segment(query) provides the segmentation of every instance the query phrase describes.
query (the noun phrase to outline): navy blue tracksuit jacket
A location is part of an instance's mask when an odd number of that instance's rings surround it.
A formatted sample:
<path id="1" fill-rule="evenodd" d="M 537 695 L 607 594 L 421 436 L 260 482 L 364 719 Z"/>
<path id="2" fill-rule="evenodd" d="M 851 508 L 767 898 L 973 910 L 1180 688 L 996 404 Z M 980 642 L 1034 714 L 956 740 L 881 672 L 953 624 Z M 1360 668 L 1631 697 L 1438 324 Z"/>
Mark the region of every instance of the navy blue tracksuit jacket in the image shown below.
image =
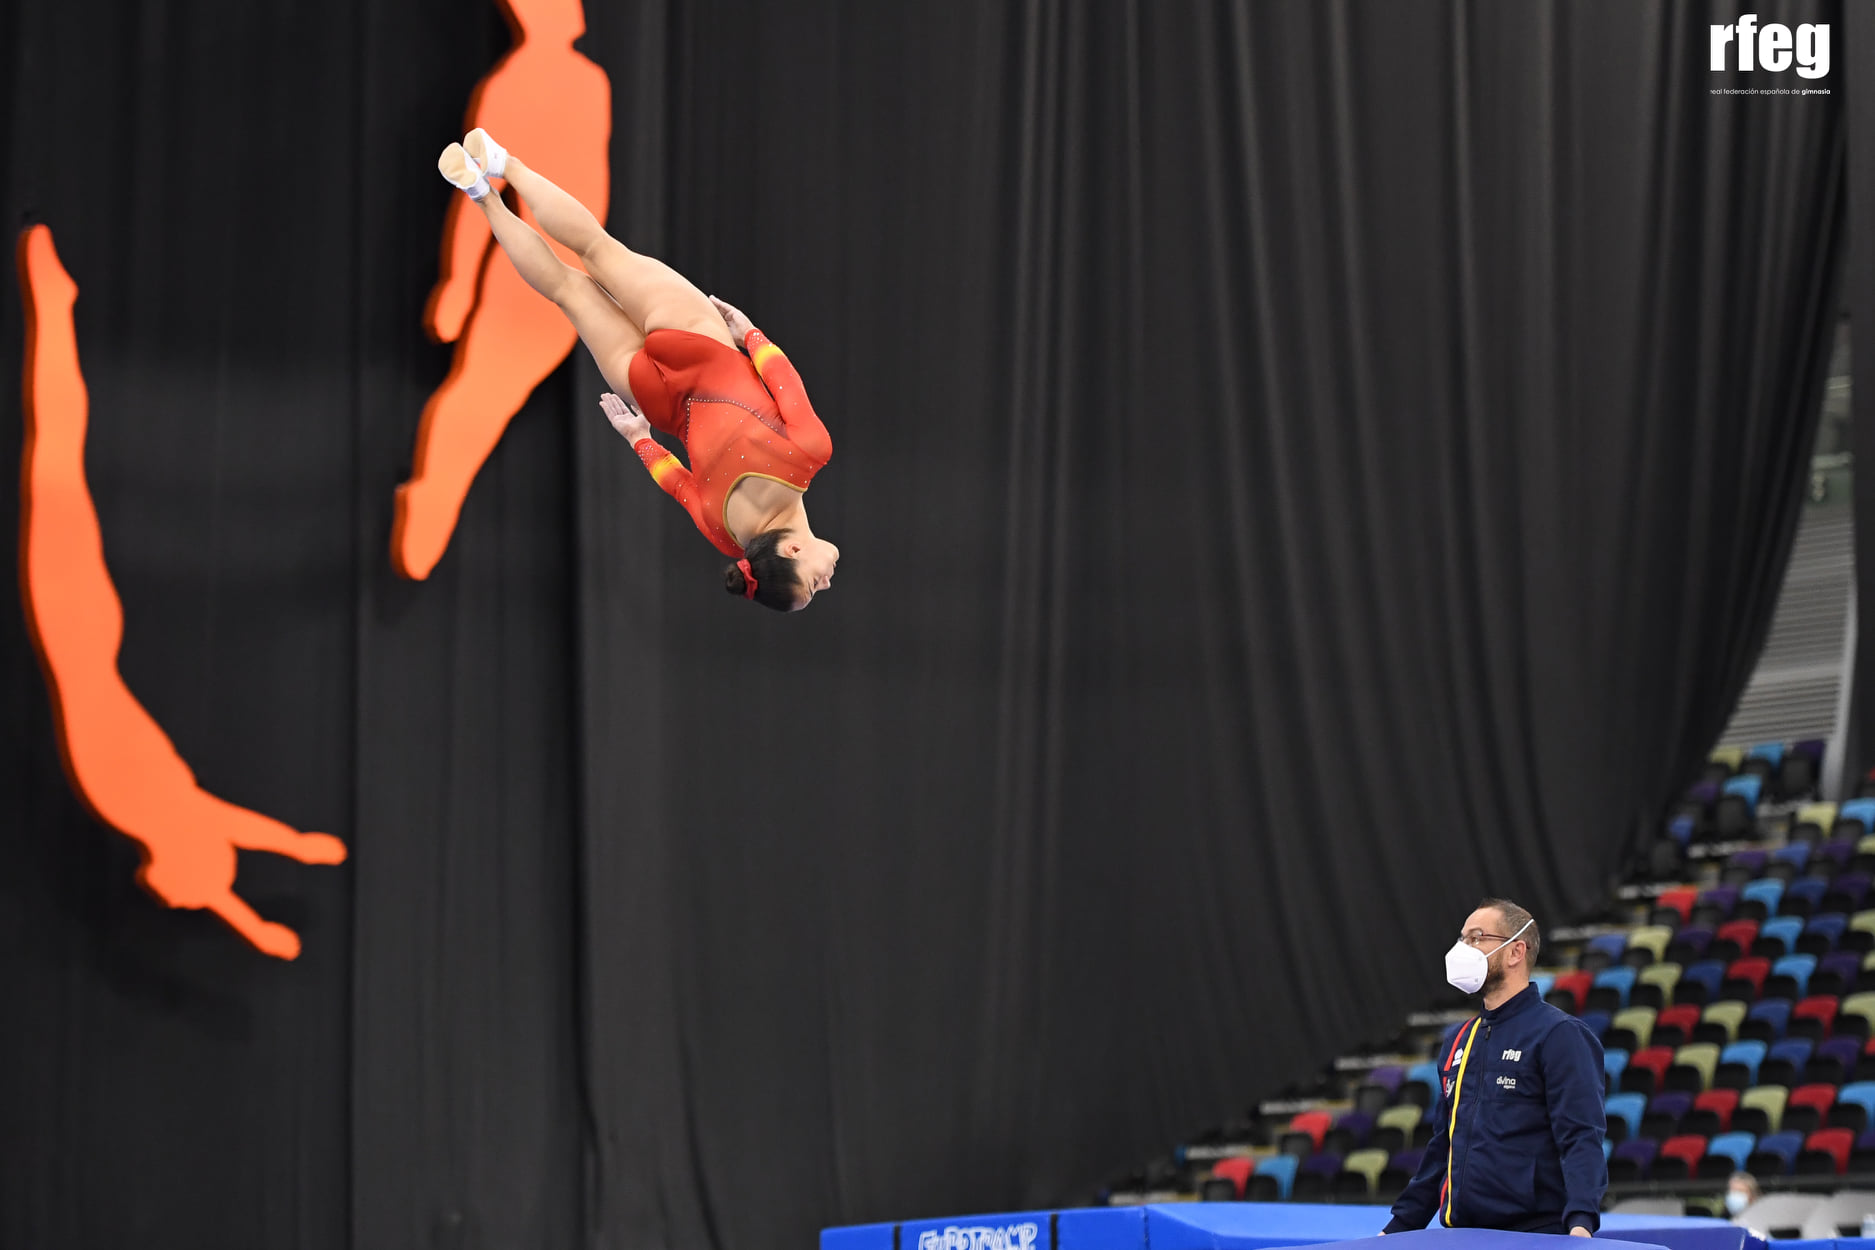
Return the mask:
<path id="1" fill-rule="evenodd" d="M 1439 1057 L 1443 1089 L 1436 1100 L 1436 1130 L 1418 1172 L 1393 1207 L 1387 1233 L 1425 1228 L 1436 1213 L 1450 1226 L 1564 1234 L 1577 1225 L 1595 1232 L 1606 1184 L 1603 1050 L 1584 1022 L 1543 1001 L 1533 985 L 1459 1029 Z M 1457 1101 L 1456 1137 L 1448 1135 L 1454 1097 Z M 1469 1040 L 1470 1054 L 1460 1083 L 1461 1061 Z"/>

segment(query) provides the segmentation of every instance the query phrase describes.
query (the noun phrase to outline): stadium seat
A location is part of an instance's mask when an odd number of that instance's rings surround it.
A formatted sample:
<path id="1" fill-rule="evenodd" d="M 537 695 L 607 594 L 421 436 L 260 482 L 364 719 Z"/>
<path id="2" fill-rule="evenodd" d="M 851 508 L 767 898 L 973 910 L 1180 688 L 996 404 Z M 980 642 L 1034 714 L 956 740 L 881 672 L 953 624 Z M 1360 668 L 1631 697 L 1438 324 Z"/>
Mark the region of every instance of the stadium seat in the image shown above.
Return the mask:
<path id="1" fill-rule="evenodd" d="M 1823 956 L 1819 961 L 1817 972 L 1812 976 L 1810 988 L 1813 995 L 1828 995 L 1840 998 L 1853 992 L 1859 978 L 1862 955 L 1853 950 L 1840 949 Z"/>
<path id="2" fill-rule="evenodd" d="M 1780 899 L 1779 908 L 1780 915 L 1806 919 L 1820 909 L 1821 902 L 1830 891 L 1831 882 L 1811 876 L 1790 882 Z"/>
<path id="3" fill-rule="evenodd" d="M 1324 1135 L 1322 1149 L 1326 1152 L 1344 1156 L 1366 1146 L 1374 1125 L 1373 1117 L 1357 1110 L 1343 1114 L 1335 1120 L 1333 1127 Z"/>
<path id="4" fill-rule="evenodd" d="M 1310 1157 L 1301 1162 L 1291 1189 L 1291 1200 L 1301 1202 L 1318 1202 L 1332 1197 L 1334 1179 L 1342 1170 L 1342 1157 L 1336 1154 L 1325 1152 Z"/>
<path id="5" fill-rule="evenodd" d="M 1652 1007 L 1658 1010 L 1673 1004 L 1675 990 L 1682 974 L 1682 965 L 1671 960 L 1665 960 L 1641 969 L 1630 999 L 1634 1004 Z"/>
<path id="6" fill-rule="evenodd" d="M 1814 1044 L 1807 1039 L 1786 1038 L 1772 1044 L 1759 1073 L 1759 1079 L 1762 1084 L 1792 1087 L 1800 1082 L 1805 1066 L 1814 1050 Z"/>
<path id="7" fill-rule="evenodd" d="M 1712 960 L 1699 960 L 1685 966 L 1674 993 L 1674 1004 L 1703 1005 L 1717 999 L 1723 983 L 1725 964 Z"/>
<path id="8" fill-rule="evenodd" d="M 1582 971 L 1597 972 L 1619 963 L 1626 944 L 1626 932 L 1597 935 L 1589 939 L 1577 955 L 1576 967 Z"/>
<path id="9" fill-rule="evenodd" d="M 1869 894 L 1870 876 L 1866 872 L 1850 871 L 1839 871 L 1832 881 L 1829 890 L 1817 910 L 1824 912 L 1840 912 L 1852 916 L 1864 906 Z M 1845 859 L 1852 849 L 1831 843 L 1831 855 L 1840 852 Z M 1843 936 L 1838 936 L 1837 945 L 1843 945 Z M 1863 948 L 1864 944 L 1858 941 L 1856 948 Z"/>
<path id="10" fill-rule="evenodd" d="M 1646 1111 L 1647 1097 L 1638 1093 L 1619 1093 L 1606 1098 L 1605 1111 L 1611 1139 L 1621 1141 L 1638 1136 L 1642 1119 Z M 1617 1133 L 1616 1126 L 1618 1120 L 1621 1126 Z"/>
<path id="11" fill-rule="evenodd" d="M 1833 952 L 1848 924 L 1848 917 L 1840 913 L 1826 913 L 1813 916 L 1804 926 L 1803 931 L 1796 944 L 1797 952 L 1814 955 L 1820 960 Z"/>
<path id="12" fill-rule="evenodd" d="M 1740 774 L 1727 779 L 1721 786 L 1721 798 L 1728 796 L 1736 796 L 1743 799 L 1754 808 L 1760 800 L 1763 787 L 1762 779 L 1748 774 Z"/>
<path id="13" fill-rule="evenodd" d="M 1757 1085 L 1759 1069 L 1768 1051 L 1768 1044 L 1761 1040 L 1745 1040 L 1729 1044 L 1721 1051 L 1719 1068 L 1715 1073 L 1715 1085 L 1743 1091 Z"/>
<path id="14" fill-rule="evenodd" d="M 1675 1061 L 1664 1077 L 1664 1088 L 1668 1090 L 1681 1090 L 1694 1095 L 1711 1087 L 1721 1052 L 1720 1047 L 1710 1043 L 1693 1043 L 1680 1047 L 1675 1054 Z"/>
<path id="15" fill-rule="evenodd" d="M 1727 860 L 1722 870 L 1722 883 L 1742 889 L 1739 903 L 1743 903 L 1742 887 L 1752 881 L 1761 878 L 1768 860 L 1767 852 L 1759 850 L 1746 850 L 1734 853 Z M 1761 908 L 1753 914 L 1753 918 L 1762 919 L 1765 914 Z M 1735 915 L 1743 914 L 1736 905 L 1733 911 Z"/>
<path id="16" fill-rule="evenodd" d="M 1732 961 L 1751 954 L 1762 923 L 1755 919 L 1734 919 L 1719 926 L 1705 952 L 1709 957 Z"/>
<path id="17" fill-rule="evenodd" d="M 1626 1032 L 1632 1035 L 1634 1044 L 1628 1049 L 1642 1049 L 1650 1043 L 1658 1013 L 1654 1009 L 1646 1007 L 1631 1007 L 1616 1013 L 1611 1022 L 1610 1032 Z"/>
<path id="18" fill-rule="evenodd" d="M 1553 990 L 1545 998 L 1573 1014 L 1581 1014 L 1593 983 L 1593 974 L 1584 972 L 1573 972 L 1558 975 Z M 1567 1002 L 1558 1001 L 1559 997 L 1568 995 Z"/>
<path id="19" fill-rule="evenodd" d="M 1778 959 L 1772 966 L 1770 975 L 1761 987 L 1761 995 L 1765 997 L 1776 997 L 1796 1000 L 1807 996 L 1808 979 L 1814 973 L 1817 961 L 1814 955 L 1794 954 Z"/>
<path id="20" fill-rule="evenodd" d="M 1773 1042 L 1785 1036 L 1793 1005 L 1789 1000 L 1768 999 L 1752 1004 L 1748 1010 L 1744 1023 L 1740 1025 L 1739 1033 L 1740 1039 Z"/>
<path id="21" fill-rule="evenodd" d="M 1703 1124 L 1703 1136 L 1714 1137 L 1730 1130 L 1732 1115 L 1738 1105 L 1740 1090 L 1732 1088 L 1713 1088 L 1702 1093 L 1695 1099 L 1694 1110 L 1685 1125 L 1687 1132 L 1694 1131 L 1693 1120 Z"/>
<path id="22" fill-rule="evenodd" d="M 1838 1128 L 1826 1128 L 1809 1134 L 1802 1151 L 1797 1157 L 1795 1170 L 1800 1174 L 1844 1174 L 1848 1172 L 1850 1156 L 1855 1144 L 1855 1134 L 1848 1129 Z"/>
<path id="23" fill-rule="evenodd" d="M 1664 960 L 1667 947 L 1674 937 L 1674 930 L 1660 925 L 1647 925 L 1632 930 L 1627 936 L 1626 948 L 1621 956 L 1622 962 L 1640 969 Z"/>
<path id="24" fill-rule="evenodd" d="M 1858 798 L 1839 804 L 1831 833 L 1838 833 L 1845 822 L 1859 822 L 1863 833 L 1875 828 L 1875 799 Z"/>
<path id="25" fill-rule="evenodd" d="M 1812 1132 L 1825 1126 L 1828 1113 L 1836 1098 L 1836 1087 L 1825 1085 L 1803 1085 L 1792 1090 L 1786 1104 L 1784 1115 L 1780 1127 L 1781 1131 Z"/>
<path id="26" fill-rule="evenodd" d="M 1679 930 L 1665 952 L 1665 960 L 1684 966 L 1695 963 L 1706 957 L 1706 953 L 1715 936 L 1712 928 L 1697 924 L 1689 924 Z"/>
<path id="27" fill-rule="evenodd" d="M 1835 1031 L 1842 1034 L 1857 1035 L 1867 1039 L 1875 1029 L 1875 993 L 1856 993 L 1842 999 L 1834 1025 Z"/>
<path id="28" fill-rule="evenodd" d="M 1555 973 L 1539 972 L 1532 975 L 1531 983 L 1536 987 L 1539 997 L 1546 1000 L 1549 994 L 1555 985 L 1556 977 Z"/>
<path id="29" fill-rule="evenodd" d="M 1694 1094 L 1684 1091 L 1670 1090 L 1653 1095 L 1642 1118 L 1639 1135 L 1658 1141 L 1663 1141 L 1678 1134 L 1680 1122 L 1692 1111 Z"/>
<path id="30" fill-rule="evenodd" d="M 1771 852 L 1767 860 L 1767 869 L 1780 864 L 1786 865 L 1794 870 L 1790 879 L 1808 867 L 1812 851 L 1811 843 L 1798 841 L 1790 843 Z"/>
<path id="31" fill-rule="evenodd" d="M 1423 1160 L 1424 1151 L 1416 1149 L 1394 1153 L 1389 1160 L 1387 1168 L 1380 1175 L 1377 1186 L 1381 1194 L 1397 1194 L 1403 1190 L 1417 1172 Z"/>
<path id="32" fill-rule="evenodd" d="M 1796 1156 L 1803 1148 L 1804 1138 L 1802 1134 L 1775 1132 L 1759 1138 L 1755 1149 L 1748 1159 L 1746 1170 L 1759 1177 L 1789 1174 L 1793 1169 Z"/>
<path id="33" fill-rule="evenodd" d="M 1754 1135 L 1746 1132 L 1729 1132 L 1711 1139 L 1707 1145 L 1707 1157 L 1724 1157 L 1731 1162 L 1732 1170 L 1744 1170 L 1748 1158 L 1757 1143 Z"/>
<path id="34" fill-rule="evenodd" d="M 1856 1082 L 1841 1087 L 1837 1092 L 1835 1104 L 1829 1109 L 1828 1122 L 1829 1127 L 1847 1128 L 1858 1133 L 1875 1126 L 1875 1082 Z"/>
<path id="35" fill-rule="evenodd" d="M 1701 1026 L 1696 1026 L 1693 1036 L 1694 1040 L 1716 1041 L 1723 1045 L 1737 1038 L 1750 1008 L 1745 1003 L 1735 1000 L 1722 1000 L 1705 1006 L 1701 1015 Z M 1712 1030 L 1722 1030 L 1723 1037 L 1714 1036 Z"/>
<path id="36" fill-rule="evenodd" d="M 1616 1146 L 1608 1164 L 1610 1184 L 1628 1183 L 1648 1178 L 1652 1162 L 1658 1150 L 1658 1143 L 1644 1138 L 1632 1138 Z"/>
<path id="37" fill-rule="evenodd" d="M 1747 1122 L 1761 1120 L 1763 1127 L 1761 1133 L 1774 1133 L 1779 1130 L 1785 1105 L 1788 1097 L 1788 1091 L 1784 1086 L 1764 1085 L 1744 1091 L 1733 1117 L 1733 1122 L 1738 1131 L 1747 1131 Z"/>
<path id="38" fill-rule="evenodd" d="M 1343 1175 L 1357 1175 L 1362 1181 L 1360 1188 L 1347 1194 L 1337 1183 L 1336 1197 L 1352 1196 L 1362 1198 L 1371 1197 L 1378 1188 L 1379 1177 L 1389 1163 L 1389 1153 L 1374 1149 L 1362 1149 L 1349 1154 L 1343 1162 Z"/>
<path id="39" fill-rule="evenodd" d="M 1699 1135 L 1681 1135 L 1669 1138 L 1662 1145 L 1653 1166 L 1653 1178 L 1657 1181 L 1688 1179 L 1695 1175 L 1698 1163 L 1707 1151 L 1707 1138 Z M 1676 1168 L 1669 1168 L 1669 1163 L 1678 1164 Z"/>
<path id="40" fill-rule="evenodd" d="M 1609 1030 L 1612 1020 L 1612 1013 L 1607 1011 L 1592 1010 L 1583 1012 L 1579 1018 L 1589 1032 L 1599 1038 L 1604 1036 Z M 1635 1046 L 1629 1046 L 1628 1049 L 1639 1049 Z"/>
<path id="41" fill-rule="evenodd" d="M 1739 895 L 1737 886 L 1721 885 L 1702 890 L 1696 902 L 1691 923 L 1715 926 L 1731 918 L 1737 903 Z"/>
<path id="42" fill-rule="evenodd" d="M 1627 1067 L 1621 1076 L 1621 1091 L 1650 1095 L 1658 1088 L 1662 1088 L 1666 1073 L 1673 1063 L 1675 1051 L 1664 1047 L 1650 1047 L 1632 1054 Z"/>
<path id="43" fill-rule="evenodd" d="M 1746 752 L 1745 760 L 1764 760 L 1774 766 L 1780 764 L 1786 753 L 1785 743 L 1780 742 L 1763 742 L 1751 745 Z"/>
<path id="44" fill-rule="evenodd" d="M 1290 1198 L 1300 1161 L 1293 1156 L 1280 1154 L 1258 1160 L 1253 1179 L 1270 1179 L 1276 1182 L 1279 1198 L 1286 1201 Z"/>
<path id="45" fill-rule="evenodd" d="M 1691 812 L 1680 812 L 1672 817 L 1667 826 L 1668 837 L 1682 848 L 1688 847 L 1699 830 L 1699 816 Z"/>
<path id="46" fill-rule="evenodd" d="M 1409 1067 L 1400 1089 L 1400 1100 L 1412 1102 L 1423 1108 L 1436 1103 L 1441 1081 L 1437 1064 L 1432 1062 L 1423 1062 Z"/>
<path id="47" fill-rule="evenodd" d="M 1607 1092 L 1611 1093 L 1619 1088 L 1622 1075 L 1630 1060 L 1630 1053 L 1624 1050 L 1611 1048 L 1604 1050 L 1604 1071 Z"/>
<path id="48" fill-rule="evenodd" d="M 1792 916 L 1778 916 L 1766 921 L 1760 928 L 1758 936 L 1752 945 L 1751 954 L 1776 959 L 1796 952 L 1796 946 L 1804 931 L 1806 921 Z"/>
<path id="49" fill-rule="evenodd" d="M 1232 1186 L 1233 1196 L 1239 1199 L 1243 1198 L 1249 1178 L 1255 1167 L 1255 1161 L 1247 1157 L 1233 1157 L 1219 1160 L 1212 1165 L 1211 1172 L 1213 1178 L 1227 1181 Z"/>
<path id="50" fill-rule="evenodd" d="M 1736 915 L 1762 920 L 1778 914 L 1779 905 L 1785 890 L 1784 883 L 1775 879 L 1759 878 L 1743 884 Z"/>
<path id="51" fill-rule="evenodd" d="M 1807 803 L 1798 809 L 1794 818 L 1797 823 L 1806 823 L 1815 825 L 1826 834 L 1832 832 L 1837 816 L 1837 803 L 1824 801 Z"/>
<path id="52" fill-rule="evenodd" d="M 1855 1037 L 1832 1037 L 1819 1044 L 1803 1070 L 1804 1083 L 1819 1083 L 1838 1086 L 1850 1079 L 1858 1065 L 1863 1042 Z"/>
<path id="53" fill-rule="evenodd" d="M 1658 908 L 1670 908 L 1678 913 L 1680 919 L 1676 927 L 1690 923 L 1692 910 L 1698 899 L 1698 890 L 1693 887 L 1680 887 L 1664 892 L 1655 898 L 1654 905 Z"/>
<path id="54" fill-rule="evenodd" d="M 1595 974 L 1593 986 L 1588 995 L 1587 1005 L 1589 1009 L 1617 1010 L 1627 1007 L 1630 993 L 1637 978 L 1637 970 L 1631 967 L 1621 966 L 1607 968 Z"/>
<path id="55" fill-rule="evenodd" d="M 1786 1033 L 1791 1036 L 1804 1036 L 1819 1042 L 1830 1036 L 1834 1019 L 1839 1009 L 1839 1000 L 1833 997 L 1810 997 L 1798 1002 L 1792 1010 Z"/>
<path id="56" fill-rule="evenodd" d="M 1748 1002 L 1755 1001 L 1760 995 L 1764 981 L 1770 974 L 1771 966 L 1769 961 L 1759 958 L 1746 957 L 1734 961 L 1726 970 L 1726 978 L 1721 988 L 1721 997 L 1738 999 Z"/>
<path id="57" fill-rule="evenodd" d="M 1413 1131 L 1424 1115 L 1423 1109 L 1413 1104 L 1402 1104 L 1385 1109 L 1376 1118 L 1376 1134 L 1387 1129 L 1393 1129 L 1400 1132 L 1406 1141 L 1410 1141 Z"/>
<path id="58" fill-rule="evenodd" d="M 1856 1146 L 1850 1157 L 1850 1172 L 1865 1176 L 1875 1172 L 1875 1127 L 1864 1131 L 1858 1135 Z"/>
<path id="59" fill-rule="evenodd" d="M 1737 746 L 1714 747 L 1709 754 L 1709 762 L 1724 766 L 1726 776 L 1730 776 L 1738 770 L 1744 758 L 1744 748 Z"/>
<path id="60" fill-rule="evenodd" d="M 1659 1039 L 1659 1044 L 1677 1046 L 1693 1040 L 1721 1040 L 1717 1038 L 1695 1039 L 1694 1035 L 1701 1020 L 1701 1007 L 1689 1004 L 1683 1004 L 1664 1008 L 1657 1012 L 1652 1035 Z M 1722 1041 L 1728 1041 L 1732 1038 L 1728 1032 Z"/>

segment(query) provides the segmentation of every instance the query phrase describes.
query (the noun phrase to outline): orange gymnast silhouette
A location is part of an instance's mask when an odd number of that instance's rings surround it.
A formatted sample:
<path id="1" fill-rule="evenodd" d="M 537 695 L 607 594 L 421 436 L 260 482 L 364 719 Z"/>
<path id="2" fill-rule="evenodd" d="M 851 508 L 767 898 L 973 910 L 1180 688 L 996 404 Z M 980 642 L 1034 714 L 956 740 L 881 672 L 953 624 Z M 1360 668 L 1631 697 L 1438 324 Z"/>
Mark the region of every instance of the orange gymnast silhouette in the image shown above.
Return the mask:
<path id="1" fill-rule="evenodd" d="M 89 401 L 79 362 L 72 311 L 78 289 L 57 257 L 50 229 L 39 225 L 23 232 L 16 252 L 26 313 L 21 553 L 22 590 L 28 624 L 50 688 L 61 754 L 72 786 L 99 819 L 141 844 L 140 883 L 170 907 L 208 908 L 267 954 L 292 960 L 301 946 L 292 929 L 264 920 L 233 892 L 238 849 L 271 851 L 308 863 L 340 863 L 347 857 L 344 843 L 326 834 L 301 832 L 203 791 L 165 733 L 126 687 L 116 665 L 123 632 L 123 612 L 104 558 L 101 531 L 83 467 Z"/>
<path id="2" fill-rule="evenodd" d="M 391 547 L 394 566 L 406 578 L 426 579 L 447 548 L 466 496 L 480 468 L 532 391 L 563 362 L 578 340 L 571 324 L 553 303 L 530 289 L 510 264 L 488 264 L 494 241 L 486 220 L 462 194 L 452 194 L 443 229 L 441 276 L 427 307 L 424 326 L 437 341 L 458 343 L 451 369 L 424 408 L 417 435 L 411 479 L 397 489 Z M 603 69 L 572 48 L 586 27 L 580 0 L 501 0 L 518 45 L 476 86 L 464 128 L 484 127 L 551 177 L 604 222 L 609 199 L 610 83 Z M 579 257 L 548 239 L 563 261 L 579 268 Z M 523 204 L 519 215 L 532 226 L 535 219 Z"/>

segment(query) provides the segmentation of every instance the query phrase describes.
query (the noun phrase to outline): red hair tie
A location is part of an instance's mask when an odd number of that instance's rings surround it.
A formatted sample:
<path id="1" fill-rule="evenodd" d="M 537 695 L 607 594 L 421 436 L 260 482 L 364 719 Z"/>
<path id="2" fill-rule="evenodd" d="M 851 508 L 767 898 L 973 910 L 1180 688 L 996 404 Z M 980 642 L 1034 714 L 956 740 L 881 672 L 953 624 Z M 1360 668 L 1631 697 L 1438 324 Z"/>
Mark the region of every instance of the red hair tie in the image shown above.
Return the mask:
<path id="1" fill-rule="evenodd" d="M 758 584 L 752 570 L 750 562 L 747 558 L 738 559 L 737 566 L 744 575 L 746 584 L 744 594 L 745 599 L 754 599 Z"/>

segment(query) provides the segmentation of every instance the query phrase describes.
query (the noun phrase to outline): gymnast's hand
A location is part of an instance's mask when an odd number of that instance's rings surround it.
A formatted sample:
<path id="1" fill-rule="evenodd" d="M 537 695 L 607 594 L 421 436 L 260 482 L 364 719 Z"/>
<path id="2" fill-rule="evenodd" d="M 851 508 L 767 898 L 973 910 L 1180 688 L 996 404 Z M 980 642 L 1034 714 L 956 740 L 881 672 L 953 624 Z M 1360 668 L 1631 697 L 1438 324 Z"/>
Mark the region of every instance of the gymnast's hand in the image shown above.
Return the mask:
<path id="1" fill-rule="evenodd" d="M 606 393 L 601 397 L 600 406 L 615 430 L 631 443 L 650 436 L 649 422 L 633 404 L 614 393 Z"/>
<path id="2" fill-rule="evenodd" d="M 710 301 L 722 317 L 738 345 L 743 344 L 748 334 L 754 327 L 749 318 L 737 308 L 714 296 L 709 296 Z"/>

